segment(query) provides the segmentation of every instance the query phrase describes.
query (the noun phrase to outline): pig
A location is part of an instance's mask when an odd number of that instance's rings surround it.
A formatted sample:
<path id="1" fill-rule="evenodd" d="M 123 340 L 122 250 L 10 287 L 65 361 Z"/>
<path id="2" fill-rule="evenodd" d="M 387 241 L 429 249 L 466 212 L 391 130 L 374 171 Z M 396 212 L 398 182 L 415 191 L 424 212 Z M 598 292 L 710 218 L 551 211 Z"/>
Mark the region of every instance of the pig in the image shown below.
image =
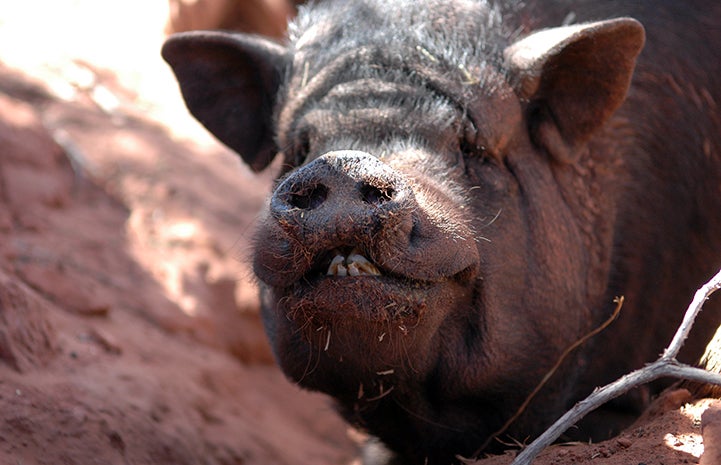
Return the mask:
<path id="1" fill-rule="evenodd" d="M 283 42 L 227 32 L 192 32 L 170 37 L 161 52 L 173 69 L 190 113 L 257 172 L 274 162 L 279 175 L 260 218 L 252 261 L 260 286 L 263 321 L 280 368 L 297 385 L 331 395 L 344 419 L 370 435 L 374 460 L 397 464 L 448 464 L 534 437 L 591 390 L 657 358 L 672 336 L 695 289 L 721 266 L 721 3 L 709 0 L 568 1 L 418 0 L 329 0 L 302 7 Z M 572 430 L 569 437 L 603 439 L 630 423 L 661 385 L 637 389 L 604 407 Z M 719 300 L 708 302 L 679 359 L 694 363 L 719 322 Z M 567 356 L 526 408 L 520 406 L 569 347 L 611 317 L 620 295 L 625 299 L 617 321 Z"/>

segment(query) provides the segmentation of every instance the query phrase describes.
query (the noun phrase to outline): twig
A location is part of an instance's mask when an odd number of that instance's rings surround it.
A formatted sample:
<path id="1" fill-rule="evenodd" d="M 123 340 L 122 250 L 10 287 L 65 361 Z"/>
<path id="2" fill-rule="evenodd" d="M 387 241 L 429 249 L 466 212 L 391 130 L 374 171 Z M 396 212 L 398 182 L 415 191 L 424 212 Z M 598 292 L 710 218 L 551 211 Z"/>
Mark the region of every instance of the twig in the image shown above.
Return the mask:
<path id="1" fill-rule="evenodd" d="M 505 432 L 518 418 L 526 409 L 532 400 L 558 369 L 569 354 L 577 348 L 609 326 L 618 316 L 624 301 L 624 297 L 620 296 L 615 299 L 616 307 L 611 316 L 599 326 L 595 328 L 572 344 L 562 353 L 555 364 L 546 374 L 517 410 L 514 415 L 507 420 L 502 427 L 491 435 L 486 440 L 473 455 L 472 457 L 477 457 L 482 451 L 486 449 L 493 440 Z"/>
<path id="2" fill-rule="evenodd" d="M 697 290 L 691 303 L 684 316 L 683 320 L 678 329 L 673 339 L 664 353 L 661 359 L 666 359 L 675 358 L 690 333 L 696 317 L 700 312 L 705 302 L 712 293 L 721 288 L 721 271 L 719 271 L 709 282 Z"/>
<path id="3" fill-rule="evenodd" d="M 611 400 L 634 388 L 662 377 L 672 377 L 713 384 L 721 385 L 721 375 L 678 363 L 675 358 L 692 328 L 694 320 L 701 310 L 705 301 L 712 293 L 721 288 L 721 270 L 712 279 L 697 291 L 684 316 L 683 320 L 670 344 L 659 359 L 655 362 L 643 368 L 630 373 L 611 383 L 596 390 L 584 400 L 580 401 L 518 455 L 511 465 L 530 465 L 540 452 L 555 441 L 560 435 L 590 412 Z"/>

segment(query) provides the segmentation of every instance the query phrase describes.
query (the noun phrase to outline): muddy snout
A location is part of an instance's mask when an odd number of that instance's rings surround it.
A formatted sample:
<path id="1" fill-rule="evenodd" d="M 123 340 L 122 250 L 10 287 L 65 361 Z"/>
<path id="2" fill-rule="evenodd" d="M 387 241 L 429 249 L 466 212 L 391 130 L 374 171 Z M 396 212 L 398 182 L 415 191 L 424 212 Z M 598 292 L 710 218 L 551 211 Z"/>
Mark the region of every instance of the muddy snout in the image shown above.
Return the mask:
<path id="1" fill-rule="evenodd" d="M 313 228 L 319 226 L 334 228 L 347 223 L 341 218 L 336 219 L 343 224 L 335 224 L 336 217 L 352 217 L 360 220 L 373 218 L 383 211 L 388 212 L 402 208 L 403 203 L 411 201 L 413 194 L 406 180 L 397 172 L 376 158 L 364 152 L 354 151 L 341 151 L 329 153 L 302 167 L 282 182 L 275 191 L 271 199 L 270 210 L 273 217 L 280 221 L 292 221 Z"/>
<path id="2" fill-rule="evenodd" d="M 383 254 L 392 253 L 392 249 L 397 248 L 395 237 L 409 235 L 413 225 L 412 213 L 417 206 L 410 184 L 404 176 L 370 154 L 358 151 L 338 151 L 326 154 L 295 171 L 280 183 L 271 197 L 268 216 L 255 259 L 256 274 L 268 284 L 279 287 L 289 285 L 315 267 L 318 272 L 333 272 L 330 266 L 334 259 L 354 257 L 368 270 L 374 270 L 373 260 L 383 260 Z"/>

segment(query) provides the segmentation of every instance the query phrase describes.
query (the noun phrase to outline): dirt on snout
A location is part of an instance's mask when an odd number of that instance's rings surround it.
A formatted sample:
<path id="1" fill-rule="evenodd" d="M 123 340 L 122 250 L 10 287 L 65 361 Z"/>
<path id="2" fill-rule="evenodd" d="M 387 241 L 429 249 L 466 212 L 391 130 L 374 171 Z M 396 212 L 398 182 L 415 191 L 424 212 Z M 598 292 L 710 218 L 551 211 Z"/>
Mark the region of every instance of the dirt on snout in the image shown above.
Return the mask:
<path id="1" fill-rule="evenodd" d="M 293 464 L 336 465 L 358 463 L 358 445 L 363 436 L 349 429 L 335 414 L 329 399 L 293 387 L 276 368 L 259 320 L 256 288 L 248 263 L 254 221 L 270 187 L 272 173 L 253 176 L 234 155 L 214 141 L 186 113 L 175 83 L 159 54 L 167 14 L 160 2 L 91 0 L 51 0 L 35 2 L 8 2 L 0 7 L 0 133 L 0 464 Z M 683 390 L 666 395 L 651 413 L 617 438 L 600 444 L 555 445 L 538 458 L 537 464 L 662 465 L 689 463 L 721 464 L 721 403 L 713 400 L 693 401 Z M 479 460 L 481 464 L 509 464 L 513 453 Z"/>

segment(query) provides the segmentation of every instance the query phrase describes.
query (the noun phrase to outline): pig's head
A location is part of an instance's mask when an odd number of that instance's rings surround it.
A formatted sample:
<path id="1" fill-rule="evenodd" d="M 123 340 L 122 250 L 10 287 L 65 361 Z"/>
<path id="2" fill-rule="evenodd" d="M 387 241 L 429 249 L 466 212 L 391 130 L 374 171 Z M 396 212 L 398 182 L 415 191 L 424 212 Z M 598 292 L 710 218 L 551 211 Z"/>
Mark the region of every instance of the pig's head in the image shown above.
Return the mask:
<path id="1" fill-rule="evenodd" d="M 238 152 L 253 170 L 262 170 L 279 153 L 283 168 L 258 229 L 253 267 L 261 283 L 263 319 L 280 366 L 297 384 L 333 395 L 347 420 L 366 428 L 411 462 L 469 455 L 509 418 L 567 347 L 600 321 L 613 305 L 604 293 L 611 237 L 602 209 L 609 200 L 597 197 L 613 157 L 599 158 L 590 142 L 624 100 L 644 34 L 637 21 L 622 19 L 544 30 L 519 39 L 508 33 L 497 12 L 481 6 L 440 6 L 432 13 L 401 10 L 389 14 L 363 2 L 327 3 L 301 14 L 287 46 L 256 37 L 218 32 L 188 33 L 171 38 L 162 51 L 175 72 L 190 111 L 219 139 Z M 520 439 L 537 433 L 578 395 L 574 381 L 589 362 L 581 354 L 570 360 L 509 431 Z"/>

